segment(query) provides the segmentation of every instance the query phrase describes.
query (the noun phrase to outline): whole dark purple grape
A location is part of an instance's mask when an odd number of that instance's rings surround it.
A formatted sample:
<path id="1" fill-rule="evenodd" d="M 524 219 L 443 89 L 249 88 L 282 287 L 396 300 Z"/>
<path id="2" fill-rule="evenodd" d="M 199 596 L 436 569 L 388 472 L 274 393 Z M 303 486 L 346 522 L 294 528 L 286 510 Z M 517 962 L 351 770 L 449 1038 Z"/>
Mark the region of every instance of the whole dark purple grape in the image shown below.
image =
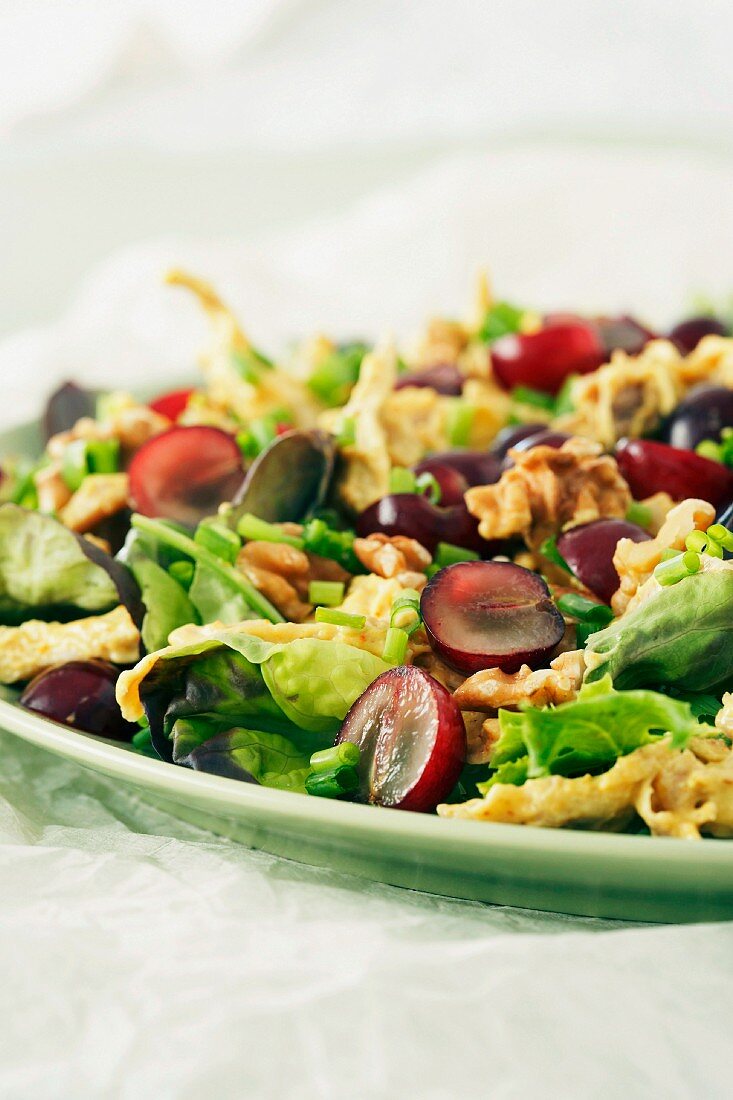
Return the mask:
<path id="1" fill-rule="evenodd" d="M 609 317 L 604 316 L 595 318 L 595 322 L 598 328 L 606 357 L 610 358 L 613 351 L 619 349 L 633 356 L 638 355 L 649 341 L 655 338 L 655 333 L 629 315 L 620 315 Z"/>
<path id="2" fill-rule="evenodd" d="M 701 385 L 691 390 L 665 422 L 661 435 L 662 440 L 675 447 L 693 451 L 702 440 L 710 439 L 716 442 L 720 441 L 722 429 L 733 426 L 733 390 L 721 386 Z"/>
<path id="3" fill-rule="evenodd" d="M 502 460 L 505 456 L 508 450 L 516 446 L 522 441 L 527 438 L 547 430 L 547 425 L 543 423 L 527 423 L 514 426 L 506 427 L 497 435 L 492 445 L 492 453 Z"/>
<path id="4" fill-rule="evenodd" d="M 402 389 L 407 387 L 430 388 L 445 396 L 460 396 L 465 382 L 465 374 L 454 364 L 445 363 L 402 374 L 395 384 L 395 389 Z"/>
<path id="5" fill-rule="evenodd" d="M 513 449 L 523 453 L 532 449 L 537 446 L 545 446 L 558 449 L 571 437 L 565 433 L 546 428 L 522 439 L 513 445 Z M 509 469 L 514 465 L 514 461 L 508 453 L 503 460 L 502 469 L 505 470 Z"/>
<path id="6" fill-rule="evenodd" d="M 124 719 L 114 694 L 119 670 L 105 661 L 72 661 L 55 666 L 40 673 L 25 687 L 19 703 L 26 708 L 64 725 L 113 740 L 129 741 L 139 728 Z"/>
<path id="7" fill-rule="evenodd" d="M 702 339 L 708 335 L 717 335 L 726 337 L 731 335 L 731 330 L 729 326 L 714 316 L 695 316 L 677 324 L 668 332 L 668 337 L 677 347 L 682 354 L 688 354 L 694 350 Z"/>
<path id="8" fill-rule="evenodd" d="M 619 585 L 620 579 L 613 563 L 613 558 L 620 538 L 627 538 L 636 543 L 649 540 L 651 536 L 641 527 L 622 519 L 599 519 L 572 528 L 561 535 L 557 541 L 557 549 L 579 580 L 600 599 L 608 604 Z"/>
<path id="9" fill-rule="evenodd" d="M 501 462 L 495 453 L 487 451 L 463 450 L 452 450 L 434 454 L 420 463 L 414 468 L 416 473 L 431 472 L 431 468 L 436 465 L 453 469 L 465 480 L 467 486 L 492 484 L 499 480 L 501 472 Z M 449 503 L 444 499 L 441 503 Z"/>
<path id="10" fill-rule="evenodd" d="M 356 523 L 358 536 L 365 537 L 373 533 L 381 533 L 390 536 L 401 535 L 416 539 L 432 554 L 439 542 L 446 542 L 484 554 L 498 552 L 493 545 L 479 537 L 477 520 L 471 516 L 464 504 L 442 507 L 435 506 L 425 496 L 412 493 L 387 495 L 371 505 L 360 514 Z"/>

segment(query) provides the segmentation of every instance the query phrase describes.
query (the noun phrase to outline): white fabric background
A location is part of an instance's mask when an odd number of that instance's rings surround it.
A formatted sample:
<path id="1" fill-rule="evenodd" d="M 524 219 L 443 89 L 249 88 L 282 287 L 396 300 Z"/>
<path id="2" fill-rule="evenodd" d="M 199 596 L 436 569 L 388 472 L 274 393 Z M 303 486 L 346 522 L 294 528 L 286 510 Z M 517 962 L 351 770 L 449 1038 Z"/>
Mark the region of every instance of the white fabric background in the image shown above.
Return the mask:
<path id="1" fill-rule="evenodd" d="M 32 415 L 49 384 L 65 376 L 132 386 L 189 372 L 205 329 L 192 304 L 158 282 L 168 263 L 184 263 L 217 281 L 257 340 L 277 348 L 298 332 L 324 327 L 345 336 L 412 330 L 427 311 L 462 309 L 477 266 L 490 263 L 501 293 L 537 304 L 641 309 L 663 324 L 698 290 L 724 296 L 733 286 L 731 9 L 723 2 L 549 3 L 250 2 L 10 3 L 0 12 L 0 299 L 2 424 Z M 391 1093 L 425 1097 L 719 1097 L 728 1096 L 733 925 L 650 928 L 500 909 L 397 891 L 256 854 L 180 823 L 111 784 L 0 734 L 0 1093 L 8 1098 L 381 1097 Z"/>

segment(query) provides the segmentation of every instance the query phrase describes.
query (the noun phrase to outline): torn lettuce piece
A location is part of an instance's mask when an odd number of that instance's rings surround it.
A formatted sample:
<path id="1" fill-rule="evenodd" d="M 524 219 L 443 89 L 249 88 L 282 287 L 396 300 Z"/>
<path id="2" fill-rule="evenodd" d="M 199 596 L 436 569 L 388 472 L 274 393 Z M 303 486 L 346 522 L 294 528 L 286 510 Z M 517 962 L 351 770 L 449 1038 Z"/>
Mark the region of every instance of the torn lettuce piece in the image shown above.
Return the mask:
<path id="1" fill-rule="evenodd" d="M 139 592 L 131 575 L 101 549 L 68 529 L 53 517 L 7 503 L 0 507 L 0 624 L 15 625 L 32 618 L 65 621 L 108 611 L 121 603 L 125 604 L 136 623 L 140 620 Z"/>
<path id="2" fill-rule="evenodd" d="M 733 678 L 733 568 L 727 563 L 720 563 L 720 567 L 708 569 L 687 577 L 674 586 L 661 588 L 606 628 L 590 636 L 585 653 L 587 669 L 585 680 L 589 684 L 609 675 L 617 689 L 660 684 L 696 692 L 705 692 L 712 688 L 729 686 Z"/>
<path id="3" fill-rule="evenodd" d="M 194 769 L 247 782 L 254 782 L 269 787 L 305 793 L 305 781 L 310 772 L 309 757 L 295 746 L 292 741 L 278 734 L 238 727 L 234 727 L 210 738 L 193 750 L 182 762 Z"/>
<path id="4" fill-rule="evenodd" d="M 524 781 L 556 774 L 570 776 L 605 770 L 618 758 L 670 732 L 672 748 L 683 749 L 691 736 L 706 732 L 693 715 L 690 704 L 650 690 L 618 691 L 613 688 L 611 677 L 607 676 L 595 683 L 583 685 L 577 699 L 553 708 L 535 708 L 525 704 L 519 712 L 499 711 L 500 737 L 492 753 L 491 765 L 498 770 L 486 783 L 477 785 L 483 794 L 495 783 L 510 783 L 520 786 Z"/>
<path id="5" fill-rule="evenodd" d="M 303 638 L 274 644 L 238 631 L 221 630 L 188 646 L 167 649 L 144 658 L 133 670 L 122 674 L 118 683 L 118 699 L 125 713 L 140 717 L 142 705 L 150 723 L 153 742 L 161 757 L 183 763 L 192 751 L 207 740 L 237 726 L 283 735 L 309 754 L 332 740 L 352 703 L 389 666 L 373 654 L 335 640 Z"/>

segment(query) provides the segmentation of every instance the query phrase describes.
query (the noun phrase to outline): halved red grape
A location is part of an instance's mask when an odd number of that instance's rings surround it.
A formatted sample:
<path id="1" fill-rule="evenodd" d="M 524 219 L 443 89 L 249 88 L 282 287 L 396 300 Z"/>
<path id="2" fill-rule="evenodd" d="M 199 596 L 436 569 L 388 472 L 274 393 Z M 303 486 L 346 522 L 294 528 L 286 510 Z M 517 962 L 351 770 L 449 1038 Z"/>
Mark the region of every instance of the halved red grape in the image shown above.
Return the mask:
<path id="1" fill-rule="evenodd" d="M 593 325 L 579 321 L 552 325 L 530 334 L 512 334 L 501 337 L 491 345 L 491 363 L 497 379 L 507 390 L 522 385 L 553 394 L 558 392 L 566 378 L 572 374 L 584 374 L 597 368 L 604 361 L 605 355 L 598 331 Z"/>
<path id="2" fill-rule="evenodd" d="M 689 498 L 702 498 L 717 507 L 733 499 L 733 471 L 720 463 L 658 441 L 632 439 L 619 441 L 616 451 L 616 457 L 620 471 L 627 482 L 635 499 L 642 499 L 655 493 L 666 491 L 677 501 Z"/>
<path id="3" fill-rule="evenodd" d="M 547 423 L 526 423 L 505 428 L 496 436 L 491 449 L 493 454 L 500 458 L 504 458 L 508 450 L 516 446 L 525 439 L 547 430 Z"/>
<path id="4" fill-rule="evenodd" d="M 161 395 L 149 403 L 150 408 L 174 422 L 176 422 L 187 406 L 190 398 L 195 391 L 192 387 L 170 391 Z"/>
<path id="5" fill-rule="evenodd" d="M 430 388 L 445 396 L 460 396 L 466 379 L 462 371 L 454 364 L 445 363 L 435 365 L 422 369 L 405 373 L 400 376 L 395 384 L 395 389 L 402 389 L 407 387 Z"/>
<path id="6" fill-rule="evenodd" d="M 512 562 L 460 562 L 437 572 L 422 592 L 421 612 L 431 645 L 435 652 L 457 670 L 468 675 L 485 668 L 497 667 L 506 672 L 515 672 L 524 663 L 538 668 L 564 635 L 564 621 L 552 600 L 546 582 L 538 575 Z"/>
<path id="7" fill-rule="evenodd" d="M 129 467 L 130 491 L 133 507 L 146 516 L 170 519 L 192 528 L 203 518 L 216 512 L 219 505 L 232 499 L 244 480 L 241 453 L 233 437 L 220 429 L 208 426 L 173 427 L 151 439 L 136 452 Z"/>
<path id="8" fill-rule="evenodd" d="M 416 539 L 432 554 L 440 541 L 474 550 L 478 553 L 488 553 L 493 551 L 493 545 L 479 537 L 477 520 L 470 515 L 464 503 L 443 508 L 433 505 L 425 496 L 412 493 L 387 495 L 364 510 L 359 516 L 356 523 L 357 533 L 363 537 L 373 533 L 382 533 L 389 536 L 402 535 Z"/>
<path id="9" fill-rule="evenodd" d="M 681 353 L 686 355 L 692 352 L 706 335 L 718 335 L 726 337 L 731 336 L 731 330 L 729 326 L 720 320 L 712 316 L 701 315 L 690 318 L 675 325 L 669 332 L 669 339 L 677 346 Z"/>
<path id="10" fill-rule="evenodd" d="M 466 732 L 461 712 L 451 695 L 442 685 L 422 669 L 411 666 L 392 669 L 380 675 L 350 708 L 337 738 L 337 743 L 348 741 L 360 747 L 358 800 L 378 805 L 419 812 L 430 812 L 449 795 L 456 783 L 466 757 Z"/>
<path id="11" fill-rule="evenodd" d="M 78 660 L 55 666 L 40 673 L 26 686 L 19 700 L 22 706 L 62 724 L 113 740 L 129 741 L 139 728 L 123 718 L 115 696 L 115 689 L 119 670 L 102 660 L 86 661 Z"/>
<path id="12" fill-rule="evenodd" d="M 672 446 L 693 451 L 702 440 L 711 439 L 716 442 L 720 441 L 722 429 L 733 426 L 733 390 L 722 386 L 702 385 L 691 390 L 666 421 L 662 430 L 662 438 Z"/>
<path id="13" fill-rule="evenodd" d="M 635 542 L 648 541 L 651 536 L 640 526 L 621 519 L 599 519 L 573 528 L 563 533 L 557 541 L 557 549 L 579 580 L 605 603 L 609 603 L 620 582 L 618 574 L 613 564 L 613 558 L 618 541 L 622 538 L 628 538 Z"/>
<path id="14" fill-rule="evenodd" d="M 413 468 L 416 475 L 427 473 L 431 475 L 437 482 L 440 489 L 440 496 L 439 503 L 443 506 L 450 506 L 462 503 L 469 484 L 463 475 L 456 469 L 433 459 L 426 459 Z"/>

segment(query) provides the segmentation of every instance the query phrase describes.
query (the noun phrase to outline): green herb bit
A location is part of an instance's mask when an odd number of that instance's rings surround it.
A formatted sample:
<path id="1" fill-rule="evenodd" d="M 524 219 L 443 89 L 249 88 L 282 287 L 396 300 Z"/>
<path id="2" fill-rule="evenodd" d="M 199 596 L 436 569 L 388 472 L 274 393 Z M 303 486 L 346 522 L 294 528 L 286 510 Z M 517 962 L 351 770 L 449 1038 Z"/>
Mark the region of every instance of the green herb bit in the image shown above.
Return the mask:
<path id="1" fill-rule="evenodd" d="M 131 516 L 131 526 L 159 542 L 179 551 L 201 565 L 210 569 L 227 581 L 232 588 L 239 592 L 250 608 L 260 616 L 274 623 L 286 621 L 280 613 L 251 583 L 247 578 L 234 567 L 217 556 L 208 549 L 166 523 L 136 513 Z"/>
<path id="2" fill-rule="evenodd" d="M 652 511 L 648 506 L 636 501 L 632 501 L 626 513 L 626 520 L 639 526 L 646 529 L 651 524 L 652 518 Z"/>
<path id="3" fill-rule="evenodd" d="M 337 606 L 343 602 L 345 590 L 345 586 L 343 582 L 320 581 L 311 581 L 309 585 L 308 594 L 308 600 L 311 604 L 329 607 L 333 607 Z"/>
<path id="4" fill-rule="evenodd" d="M 353 614 L 342 611 L 324 607 L 317 607 L 315 613 L 315 621 L 321 623 L 337 626 L 341 626 L 355 630 L 362 630 L 366 624 L 366 616 L 362 614 Z"/>
<path id="5" fill-rule="evenodd" d="M 716 523 L 708 528 L 706 533 L 709 538 L 725 550 L 733 551 L 733 533 L 722 524 Z"/>
<path id="6" fill-rule="evenodd" d="M 389 492 L 392 494 L 411 494 L 416 492 L 416 479 L 414 474 L 410 469 L 399 466 L 393 466 L 390 472 L 389 481 Z"/>
<path id="7" fill-rule="evenodd" d="M 208 549 L 218 557 L 232 564 L 235 563 L 242 546 L 239 536 L 223 523 L 215 520 L 204 520 L 198 526 L 194 535 L 194 541 Z"/>
<path id="8" fill-rule="evenodd" d="M 390 617 L 390 627 L 397 627 L 410 636 L 418 629 L 422 622 L 420 607 L 420 595 L 415 589 L 405 589 L 401 595 L 395 599 L 392 605 Z M 403 621 L 407 615 L 407 622 Z"/>
<path id="9" fill-rule="evenodd" d="M 702 566 L 699 555 L 692 551 L 688 550 L 680 555 L 661 562 L 655 568 L 654 575 L 660 585 L 669 586 L 675 584 L 689 576 L 698 572 Z"/>
<path id="10" fill-rule="evenodd" d="M 344 766 L 357 767 L 360 759 L 360 749 L 354 742 L 344 741 L 332 747 L 315 752 L 310 758 L 310 765 L 313 772 L 326 772 Z"/>
<path id="11" fill-rule="evenodd" d="M 237 524 L 237 534 L 246 541 L 262 541 L 287 544 L 299 549 L 304 549 L 304 539 L 284 532 L 276 525 L 262 520 L 250 513 L 245 513 L 240 518 Z"/>
<path id="12" fill-rule="evenodd" d="M 313 796 L 331 798 L 340 798 L 353 793 L 359 788 L 359 778 L 356 769 L 350 766 L 343 766 L 329 771 L 313 773 L 306 778 L 305 787 L 307 794 Z"/>
<path id="13" fill-rule="evenodd" d="M 188 592 L 193 581 L 195 569 L 193 562 L 186 560 L 172 562 L 168 569 L 169 575 Z"/>
<path id="14" fill-rule="evenodd" d="M 485 315 L 484 320 L 477 334 L 479 340 L 485 343 L 491 343 L 502 336 L 520 331 L 525 311 L 505 301 L 499 301 L 492 304 Z"/>
<path id="15" fill-rule="evenodd" d="M 382 657 L 385 662 L 392 665 L 400 665 L 404 663 L 409 639 L 409 635 L 407 631 L 398 627 L 391 626 L 387 632 Z"/>
<path id="16" fill-rule="evenodd" d="M 437 505 L 440 503 L 442 496 L 442 491 L 439 483 L 435 476 L 427 471 L 416 476 L 415 481 L 415 488 L 417 492 L 426 496 L 432 504 Z"/>
<path id="17" fill-rule="evenodd" d="M 439 568 L 443 568 L 456 563 L 479 560 L 479 554 L 470 550 L 445 542 L 438 542 L 434 556 L 434 563 Z"/>
<path id="18" fill-rule="evenodd" d="M 557 541 L 556 536 L 550 536 L 540 545 L 540 553 L 550 561 L 572 575 L 574 575 L 572 570 L 560 553 L 557 547 Z"/>
<path id="19" fill-rule="evenodd" d="M 454 447 L 468 447 L 475 413 L 475 408 L 460 398 L 451 398 L 449 407 L 446 427 L 450 445 Z"/>
<path id="20" fill-rule="evenodd" d="M 517 386 L 511 392 L 510 397 L 516 404 L 525 405 L 541 409 L 554 414 L 556 403 L 555 398 L 551 395 L 533 388 L 524 386 Z"/>

